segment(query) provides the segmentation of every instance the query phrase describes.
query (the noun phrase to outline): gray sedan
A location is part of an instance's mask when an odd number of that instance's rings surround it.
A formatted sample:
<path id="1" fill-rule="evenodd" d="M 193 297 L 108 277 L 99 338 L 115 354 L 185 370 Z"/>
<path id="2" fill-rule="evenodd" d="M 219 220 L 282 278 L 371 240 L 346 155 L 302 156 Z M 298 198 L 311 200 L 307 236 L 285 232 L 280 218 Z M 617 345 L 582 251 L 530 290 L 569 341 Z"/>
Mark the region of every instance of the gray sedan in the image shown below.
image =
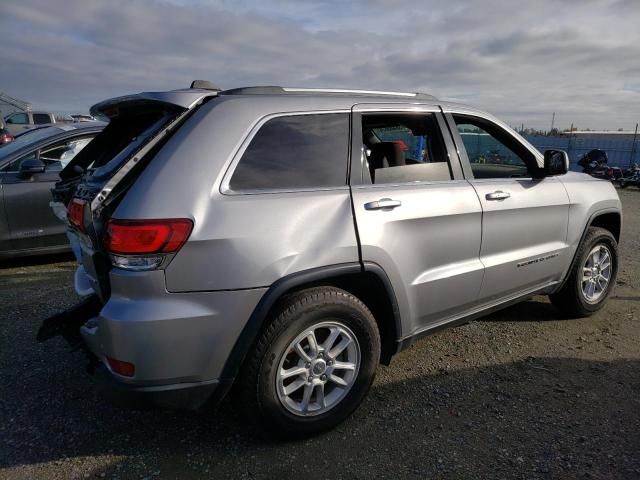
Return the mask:
<path id="1" fill-rule="evenodd" d="M 18 135 L 13 143 L 0 147 L 0 259 L 4 258 L 45 253 L 58 253 L 69 249 L 65 224 L 55 216 L 49 205 L 51 198 L 51 189 L 59 179 L 59 173 L 74 156 L 80 151 L 104 128 L 105 124 L 96 122 L 69 125 L 65 124 L 38 128 Z"/>

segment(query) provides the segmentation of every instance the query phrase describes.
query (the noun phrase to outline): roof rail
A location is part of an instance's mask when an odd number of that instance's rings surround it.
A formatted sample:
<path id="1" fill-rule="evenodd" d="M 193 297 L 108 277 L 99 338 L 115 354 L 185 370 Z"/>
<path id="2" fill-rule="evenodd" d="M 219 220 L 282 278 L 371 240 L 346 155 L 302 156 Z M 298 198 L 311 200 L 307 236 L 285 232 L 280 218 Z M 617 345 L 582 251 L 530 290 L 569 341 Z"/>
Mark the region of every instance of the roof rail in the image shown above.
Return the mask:
<path id="1" fill-rule="evenodd" d="M 285 87 L 282 89 L 286 92 L 299 93 L 320 93 L 337 94 L 356 95 L 387 96 L 413 98 L 422 98 L 435 99 L 435 97 L 431 95 L 423 93 L 413 92 L 380 91 L 374 90 L 346 89 L 320 88 L 293 88 Z"/>
<path id="2" fill-rule="evenodd" d="M 248 95 L 252 94 L 259 95 L 272 94 L 270 95 L 287 94 L 317 94 L 367 96 L 387 96 L 401 98 L 408 98 L 432 100 L 436 100 L 436 97 L 423 93 L 365 90 L 326 88 L 302 88 L 271 86 L 257 86 L 253 87 L 244 87 L 231 89 L 220 92 L 221 95 Z"/>

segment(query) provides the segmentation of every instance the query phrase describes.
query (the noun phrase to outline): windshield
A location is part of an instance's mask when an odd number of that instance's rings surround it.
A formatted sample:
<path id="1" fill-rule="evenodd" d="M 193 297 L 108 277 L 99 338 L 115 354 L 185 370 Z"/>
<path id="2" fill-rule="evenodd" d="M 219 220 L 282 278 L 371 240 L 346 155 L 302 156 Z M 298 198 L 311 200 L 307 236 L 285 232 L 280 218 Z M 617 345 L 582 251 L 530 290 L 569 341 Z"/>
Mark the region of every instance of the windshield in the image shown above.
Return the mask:
<path id="1" fill-rule="evenodd" d="M 30 144 L 60 133 L 60 129 L 56 127 L 46 127 L 44 128 L 40 128 L 25 132 L 22 134 L 16 137 L 14 141 L 4 146 L 0 147 L 0 160 Z"/>

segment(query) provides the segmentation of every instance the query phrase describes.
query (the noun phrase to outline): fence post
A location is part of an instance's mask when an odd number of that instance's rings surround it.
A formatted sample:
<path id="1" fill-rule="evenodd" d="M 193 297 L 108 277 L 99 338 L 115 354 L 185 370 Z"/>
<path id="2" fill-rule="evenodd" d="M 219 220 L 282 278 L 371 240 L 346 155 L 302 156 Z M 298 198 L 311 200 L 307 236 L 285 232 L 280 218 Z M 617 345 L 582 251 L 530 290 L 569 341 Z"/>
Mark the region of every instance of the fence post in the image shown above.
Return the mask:
<path id="1" fill-rule="evenodd" d="M 638 131 L 638 123 L 636 123 L 635 129 L 632 146 L 630 156 L 629 164 L 629 168 L 631 168 L 635 158 L 636 150 L 636 143 Z"/>

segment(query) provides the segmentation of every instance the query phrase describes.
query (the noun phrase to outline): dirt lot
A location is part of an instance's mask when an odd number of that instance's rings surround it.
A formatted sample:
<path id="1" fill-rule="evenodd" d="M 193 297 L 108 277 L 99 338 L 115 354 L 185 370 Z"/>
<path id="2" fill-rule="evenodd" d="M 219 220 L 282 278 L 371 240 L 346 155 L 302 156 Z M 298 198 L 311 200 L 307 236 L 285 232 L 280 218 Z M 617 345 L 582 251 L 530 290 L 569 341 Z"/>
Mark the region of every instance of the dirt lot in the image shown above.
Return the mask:
<path id="1" fill-rule="evenodd" d="M 265 439 L 260 432 L 242 422 L 229 401 L 209 415 L 174 412 L 125 412 L 112 407 L 94 395 L 91 378 L 83 372 L 84 361 L 81 352 L 69 352 L 61 339 L 38 345 L 34 338 L 41 318 L 76 302 L 71 286 L 73 263 L 57 257 L 44 264 L 28 263 L 4 265 L 0 272 L 0 479 L 75 478 L 333 478 L 640 478 L 640 214 L 640 191 L 620 191 L 626 212 L 617 289 L 604 310 L 588 320 L 560 320 L 546 298 L 539 297 L 467 325 L 435 334 L 396 357 L 391 367 L 381 367 L 372 391 L 355 415 L 338 429 L 302 443 L 278 443 Z"/>

